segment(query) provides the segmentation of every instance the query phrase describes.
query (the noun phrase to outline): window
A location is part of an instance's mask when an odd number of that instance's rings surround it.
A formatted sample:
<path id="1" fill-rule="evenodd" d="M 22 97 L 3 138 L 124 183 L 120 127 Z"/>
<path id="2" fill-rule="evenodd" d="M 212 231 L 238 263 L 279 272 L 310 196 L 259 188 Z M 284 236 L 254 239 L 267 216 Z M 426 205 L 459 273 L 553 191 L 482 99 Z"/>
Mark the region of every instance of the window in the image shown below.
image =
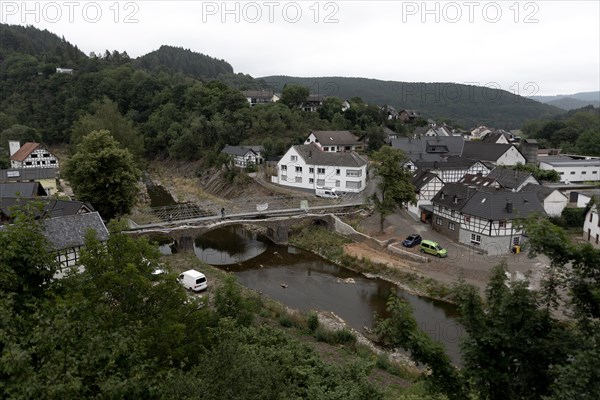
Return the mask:
<path id="1" fill-rule="evenodd" d="M 318 168 L 317 171 L 318 174 L 325 174 L 325 168 Z"/>
<path id="2" fill-rule="evenodd" d="M 455 231 L 455 223 L 451 222 L 449 222 L 448 227 L 449 230 Z"/>
<path id="3" fill-rule="evenodd" d="M 581 174 L 583 175 L 588 173 L 586 171 L 582 171 Z"/>
<path id="4" fill-rule="evenodd" d="M 564 172 L 560 172 L 560 175 L 564 175 Z"/>
<path id="5" fill-rule="evenodd" d="M 454 217 L 455 215 L 455 211 L 453 210 L 451 210 L 451 217 Z"/>
<path id="6" fill-rule="evenodd" d="M 575 171 L 571 171 L 570 174 L 573 175 L 575 174 Z"/>
<path id="7" fill-rule="evenodd" d="M 38 156 L 38 154 L 34 154 L 36 153 L 32 154 L 29 156 L 32 158 L 37 158 Z"/>
<path id="8" fill-rule="evenodd" d="M 297 167 L 296 165 L 295 170 L 297 173 L 302 173 L 302 167 L 298 166 Z"/>
<path id="9" fill-rule="evenodd" d="M 340 187 L 340 180 L 336 180 L 335 182 L 335 186 L 338 187 Z"/>
<path id="10" fill-rule="evenodd" d="M 281 165 L 281 170 L 283 171 L 287 171 L 287 166 L 285 165 Z"/>
<path id="11" fill-rule="evenodd" d="M 314 183 L 314 179 L 313 178 L 309 178 L 309 183 L 312 184 Z"/>
<path id="12" fill-rule="evenodd" d="M 513 238 L 513 245 L 519 245 L 520 243 L 520 238 L 521 237 L 517 236 Z"/>
<path id="13" fill-rule="evenodd" d="M 351 177 L 360 177 L 361 175 L 361 170 L 347 170 L 346 172 L 346 176 Z"/>
<path id="14" fill-rule="evenodd" d="M 323 179 L 317 179 L 317 186 L 321 186 L 321 187 L 325 186 L 325 180 Z"/>
<path id="15" fill-rule="evenodd" d="M 50 160 L 50 164 L 56 164 L 56 160 Z"/>
<path id="16" fill-rule="evenodd" d="M 592 171 L 592 174 L 596 174 L 599 172 L 597 171 Z"/>
<path id="17" fill-rule="evenodd" d="M 281 175 L 281 181 L 282 181 L 286 182 L 287 180 L 287 175 Z"/>
<path id="18" fill-rule="evenodd" d="M 309 173 L 314 174 L 314 168 L 313 167 L 309 167 Z"/>
<path id="19" fill-rule="evenodd" d="M 297 161 L 297 156 L 296 155 L 292 155 L 291 157 L 291 161 Z"/>
<path id="20" fill-rule="evenodd" d="M 592 222 L 593 217 L 593 213 L 590 213 L 589 220 L 589 222 Z"/>
<path id="21" fill-rule="evenodd" d="M 470 216 L 466 215 L 465 214 L 464 219 L 465 223 L 469 223 L 470 221 Z"/>
<path id="22" fill-rule="evenodd" d="M 362 184 L 360 181 L 356 182 L 352 181 L 347 181 L 346 184 L 346 188 L 355 189 L 360 189 Z"/>
<path id="23" fill-rule="evenodd" d="M 323 147 L 323 150 L 327 152 L 328 150 L 329 152 L 329 147 Z"/>
<path id="24" fill-rule="evenodd" d="M 440 197 L 443 201 L 445 199 L 446 195 L 446 194 L 442 192 Z"/>
<path id="25" fill-rule="evenodd" d="M 436 224 L 438 225 L 442 225 L 443 223 L 443 222 L 442 218 L 438 218 L 440 217 L 436 218 Z"/>
<path id="26" fill-rule="evenodd" d="M 302 183 L 302 177 L 296 177 L 295 179 L 295 183 Z"/>
<path id="27" fill-rule="evenodd" d="M 340 175 L 340 169 L 336 169 L 336 175 Z"/>
<path id="28" fill-rule="evenodd" d="M 480 245 L 481 241 L 481 236 L 476 234 L 471 234 L 471 243 L 475 244 L 476 245 Z"/>
<path id="29" fill-rule="evenodd" d="M 45 153 L 44 152 L 43 157 L 48 157 L 51 155 L 49 153 Z"/>
<path id="30" fill-rule="evenodd" d="M 505 228 L 506 226 L 506 221 L 504 220 L 500 220 L 499 223 L 499 228 Z"/>

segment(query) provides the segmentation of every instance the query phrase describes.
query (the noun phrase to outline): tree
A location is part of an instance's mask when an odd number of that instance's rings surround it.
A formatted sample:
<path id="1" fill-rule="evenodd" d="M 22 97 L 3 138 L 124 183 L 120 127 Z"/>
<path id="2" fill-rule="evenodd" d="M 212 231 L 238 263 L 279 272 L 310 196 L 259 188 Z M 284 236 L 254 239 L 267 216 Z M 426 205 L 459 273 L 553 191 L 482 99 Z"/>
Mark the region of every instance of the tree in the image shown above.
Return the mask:
<path id="1" fill-rule="evenodd" d="M 123 116 L 119 111 L 116 103 L 106 97 L 101 101 L 97 101 L 92 104 L 92 113 L 84 115 L 75 122 L 71 134 L 71 144 L 75 146 L 80 143 L 86 135 L 93 131 L 105 130 L 109 131 L 116 141 L 131 152 L 137 158 L 141 158 L 144 151 L 143 136 L 133 124 L 131 120 Z"/>
<path id="2" fill-rule="evenodd" d="M 410 305 L 404 300 L 395 295 L 391 295 L 387 304 L 387 311 L 391 314 L 388 318 L 376 321 L 375 332 L 379 341 L 383 342 L 386 347 L 393 348 L 400 347 L 409 351 L 414 360 L 431 368 L 431 373 L 427 378 L 431 391 L 445 393 L 450 400 L 462 400 L 467 398 L 461 378 L 445 352 L 443 345 L 431 339 L 427 334 L 420 330 L 414 317 Z"/>
<path id="3" fill-rule="evenodd" d="M 385 143 L 385 136 L 382 128 L 378 126 L 372 126 L 368 128 L 367 127 L 368 149 L 370 151 L 376 151 L 380 149 Z"/>
<path id="4" fill-rule="evenodd" d="M 69 181 L 80 200 L 90 202 L 100 213 L 104 218 L 109 219 L 126 214 L 130 211 L 133 206 L 137 192 L 137 182 L 141 175 L 135 164 L 133 157 L 127 149 L 123 149 L 120 145 L 111 135 L 109 131 L 95 131 L 84 137 L 82 143 L 77 146 L 77 151 L 67 162 L 64 170 L 65 176 Z"/>
<path id="5" fill-rule="evenodd" d="M 383 233 L 384 222 L 386 216 L 394 212 L 398 207 L 408 203 L 416 204 L 416 196 L 411 173 L 403 166 L 407 159 L 401 150 L 385 146 L 381 150 L 377 151 L 372 154 L 372 158 L 375 162 L 375 171 L 380 180 L 378 184 L 379 196 L 375 192 L 372 197 L 375 207 L 380 216 L 380 232 Z"/>
<path id="6" fill-rule="evenodd" d="M 281 99 L 280 97 L 280 102 L 286 105 L 290 108 L 300 107 L 307 99 L 310 93 L 308 88 L 298 85 L 292 84 L 288 84 L 283 88 Z"/>
<path id="7" fill-rule="evenodd" d="M 593 156 L 600 156 L 600 129 L 596 130 L 588 130 L 582 133 L 578 138 L 576 142 L 576 150 L 578 154 L 581 154 Z"/>
<path id="8" fill-rule="evenodd" d="M 466 331 L 461 348 L 465 374 L 479 398 L 492 400 L 521 399 L 539 400 L 550 394 L 550 387 L 555 377 L 554 366 L 564 364 L 572 344 L 565 326 L 552 318 L 550 310 L 540 306 L 540 297 L 537 292 L 528 289 L 529 281 L 513 282 L 506 277 L 506 261 L 504 260 L 495 267 L 487 287 L 485 301 L 480 300 L 478 288 L 462 284 L 457 287 L 456 294 L 461 312 L 460 320 Z"/>

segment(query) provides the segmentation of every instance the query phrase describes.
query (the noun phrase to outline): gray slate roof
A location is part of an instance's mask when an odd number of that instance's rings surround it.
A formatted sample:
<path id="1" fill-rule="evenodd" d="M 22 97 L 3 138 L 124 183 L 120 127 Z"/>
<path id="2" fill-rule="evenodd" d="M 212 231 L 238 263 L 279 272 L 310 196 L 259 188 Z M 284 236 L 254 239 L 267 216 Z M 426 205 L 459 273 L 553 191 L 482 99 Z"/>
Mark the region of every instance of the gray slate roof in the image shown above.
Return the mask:
<path id="1" fill-rule="evenodd" d="M 0 198 L 15 198 L 19 197 L 24 198 L 33 198 L 39 196 L 47 196 L 45 189 L 37 182 L 12 182 L 10 183 L 0 183 Z"/>
<path id="2" fill-rule="evenodd" d="M 0 169 L 0 182 L 15 181 L 32 181 L 40 179 L 53 179 L 57 177 L 58 172 L 58 168 L 24 168 L 20 169 Z"/>
<path id="3" fill-rule="evenodd" d="M 479 161 L 458 156 L 454 156 L 444 157 L 442 156 L 432 161 L 430 160 L 423 160 L 419 159 L 414 161 L 415 166 L 419 169 L 451 170 L 452 169 L 468 169 Z"/>
<path id="4" fill-rule="evenodd" d="M 556 189 L 548 187 L 543 185 L 534 184 L 529 184 L 525 185 L 520 192 L 531 192 L 536 193 L 538 199 L 542 202 L 551 194 L 555 191 L 566 197 L 565 195 Z"/>
<path id="5" fill-rule="evenodd" d="M 465 174 L 458 182 L 462 184 L 467 185 L 478 187 L 496 187 L 501 186 L 496 180 L 480 174 Z"/>
<path id="6" fill-rule="evenodd" d="M 432 203 L 447 207 L 454 210 L 460 211 L 466 204 L 469 199 L 476 193 L 475 189 L 459 183 L 446 183 L 443 187 L 432 199 Z"/>
<path id="7" fill-rule="evenodd" d="M 500 131 L 496 131 L 486 134 L 481 140 L 481 142 L 488 143 L 495 143 L 503 136 L 505 137 L 507 141 L 511 140 L 510 136 L 504 132 Z"/>
<path id="8" fill-rule="evenodd" d="M 441 155 L 446 156 L 460 156 L 463 152 L 463 147 L 465 143 L 462 137 L 453 137 L 455 136 L 441 137 L 424 137 L 415 139 L 411 138 L 400 138 L 392 140 L 391 146 L 401 150 L 413 161 L 420 159 L 424 161 L 437 161 L 441 160 Z"/>
<path id="9" fill-rule="evenodd" d="M 255 152 L 253 153 L 257 154 L 263 151 L 263 147 L 261 146 L 234 146 L 226 145 L 224 149 L 220 152 L 227 154 L 238 156 L 243 156 L 249 152 L 250 151 Z"/>
<path id="10" fill-rule="evenodd" d="M 67 216 L 52 218 L 44 220 L 44 234 L 54 250 L 61 250 L 84 245 L 86 233 L 90 230 L 96 231 L 96 238 L 101 241 L 107 241 L 109 234 L 98 212 L 79 214 Z"/>
<path id="11" fill-rule="evenodd" d="M 323 152 L 318 146 L 313 143 L 306 145 L 295 145 L 293 147 L 308 165 L 330 166 L 353 167 L 361 167 L 367 165 L 367 159 L 353 151 L 345 152 Z"/>
<path id="12" fill-rule="evenodd" d="M 464 145 L 462 156 L 468 158 L 495 162 L 513 146 L 512 144 L 507 144 L 487 143 L 479 141 L 467 141 Z"/>
<path id="13" fill-rule="evenodd" d="M 51 217 L 56 217 L 69 215 L 73 215 L 79 213 L 91 212 L 95 211 L 91 204 L 78 201 L 39 199 L 11 198 L 0 198 L 0 213 L 9 217 L 13 214 L 14 209 L 24 206 L 32 202 L 42 202 L 42 207 L 41 214 Z M 42 216 L 36 212 L 36 217 Z"/>
<path id="14" fill-rule="evenodd" d="M 311 133 L 315 136 L 317 141 L 323 146 L 334 145 L 355 145 L 360 144 L 358 140 L 351 132 L 347 131 L 312 131 Z"/>
<path id="15" fill-rule="evenodd" d="M 493 179 L 494 179 L 500 183 L 504 188 L 509 189 L 516 189 L 529 178 L 533 175 L 527 171 L 522 171 L 506 168 L 500 167 L 496 167 L 486 176 Z"/>
<path id="16" fill-rule="evenodd" d="M 465 206 L 461 210 L 463 214 L 467 214 L 489 220 L 510 220 L 518 218 L 526 218 L 534 213 L 539 213 L 542 215 L 546 215 L 543 207 L 535 192 L 488 191 L 477 191 L 469 200 Z M 512 205 L 512 212 L 508 212 L 506 204 L 510 202 Z"/>
<path id="17" fill-rule="evenodd" d="M 438 177 L 437 175 L 431 172 L 424 170 L 418 170 L 413 177 L 412 182 L 416 189 L 419 190 L 423 187 L 427 185 L 429 182 Z"/>

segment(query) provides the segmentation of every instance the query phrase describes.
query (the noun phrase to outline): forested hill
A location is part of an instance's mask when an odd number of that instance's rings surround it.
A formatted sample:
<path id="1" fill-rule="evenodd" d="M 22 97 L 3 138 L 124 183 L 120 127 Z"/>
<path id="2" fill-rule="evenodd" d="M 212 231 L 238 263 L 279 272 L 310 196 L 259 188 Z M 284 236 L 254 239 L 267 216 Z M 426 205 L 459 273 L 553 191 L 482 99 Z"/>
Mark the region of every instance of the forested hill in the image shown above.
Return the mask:
<path id="1" fill-rule="evenodd" d="M 278 92 L 289 82 L 309 87 L 310 92 L 347 99 L 358 97 L 369 103 L 392 106 L 398 109 L 413 109 L 421 111 L 425 117 L 439 120 L 448 119 L 466 128 L 482 124 L 504 129 L 518 129 L 526 120 L 550 117 L 564 112 L 559 108 L 533 101 L 506 91 L 483 87 L 450 83 L 415 83 L 359 78 L 333 77 L 304 78 L 285 76 L 269 76 L 261 78 Z"/>
<path id="2" fill-rule="evenodd" d="M 175 72 L 179 72 L 185 75 L 200 79 L 216 79 L 219 75 L 233 73 L 233 69 L 231 65 L 225 61 L 221 60 L 202 54 L 193 52 L 188 49 L 163 45 L 157 50 L 140 57 L 134 61 L 136 65 L 153 72 L 160 71 Z"/>
<path id="3" fill-rule="evenodd" d="M 41 30 L 31 26 L 28 27 L 0 24 L 0 61 L 3 61 L 15 54 L 32 56 L 42 61 L 49 63 L 57 63 L 64 67 L 68 67 L 72 68 L 78 66 L 80 60 L 87 58 L 85 54 L 69 42 L 46 30 Z"/>

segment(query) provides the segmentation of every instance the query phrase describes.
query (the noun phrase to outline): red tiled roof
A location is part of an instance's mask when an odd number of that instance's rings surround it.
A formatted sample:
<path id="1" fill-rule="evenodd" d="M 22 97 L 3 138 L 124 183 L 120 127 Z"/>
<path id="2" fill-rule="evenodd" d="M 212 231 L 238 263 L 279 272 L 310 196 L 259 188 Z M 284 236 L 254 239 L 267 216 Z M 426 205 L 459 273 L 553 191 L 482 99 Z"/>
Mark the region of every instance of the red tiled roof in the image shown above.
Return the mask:
<path id="1" fill-rule="evenodd" d="M 35 149 L 37 149 L 40 144 L 38 143 L 33 142 L 28 142 L 23 145 L 17 152 L 10 157 L 10 160 L 18 161 L 21 162 L 25 160 Z"/>

